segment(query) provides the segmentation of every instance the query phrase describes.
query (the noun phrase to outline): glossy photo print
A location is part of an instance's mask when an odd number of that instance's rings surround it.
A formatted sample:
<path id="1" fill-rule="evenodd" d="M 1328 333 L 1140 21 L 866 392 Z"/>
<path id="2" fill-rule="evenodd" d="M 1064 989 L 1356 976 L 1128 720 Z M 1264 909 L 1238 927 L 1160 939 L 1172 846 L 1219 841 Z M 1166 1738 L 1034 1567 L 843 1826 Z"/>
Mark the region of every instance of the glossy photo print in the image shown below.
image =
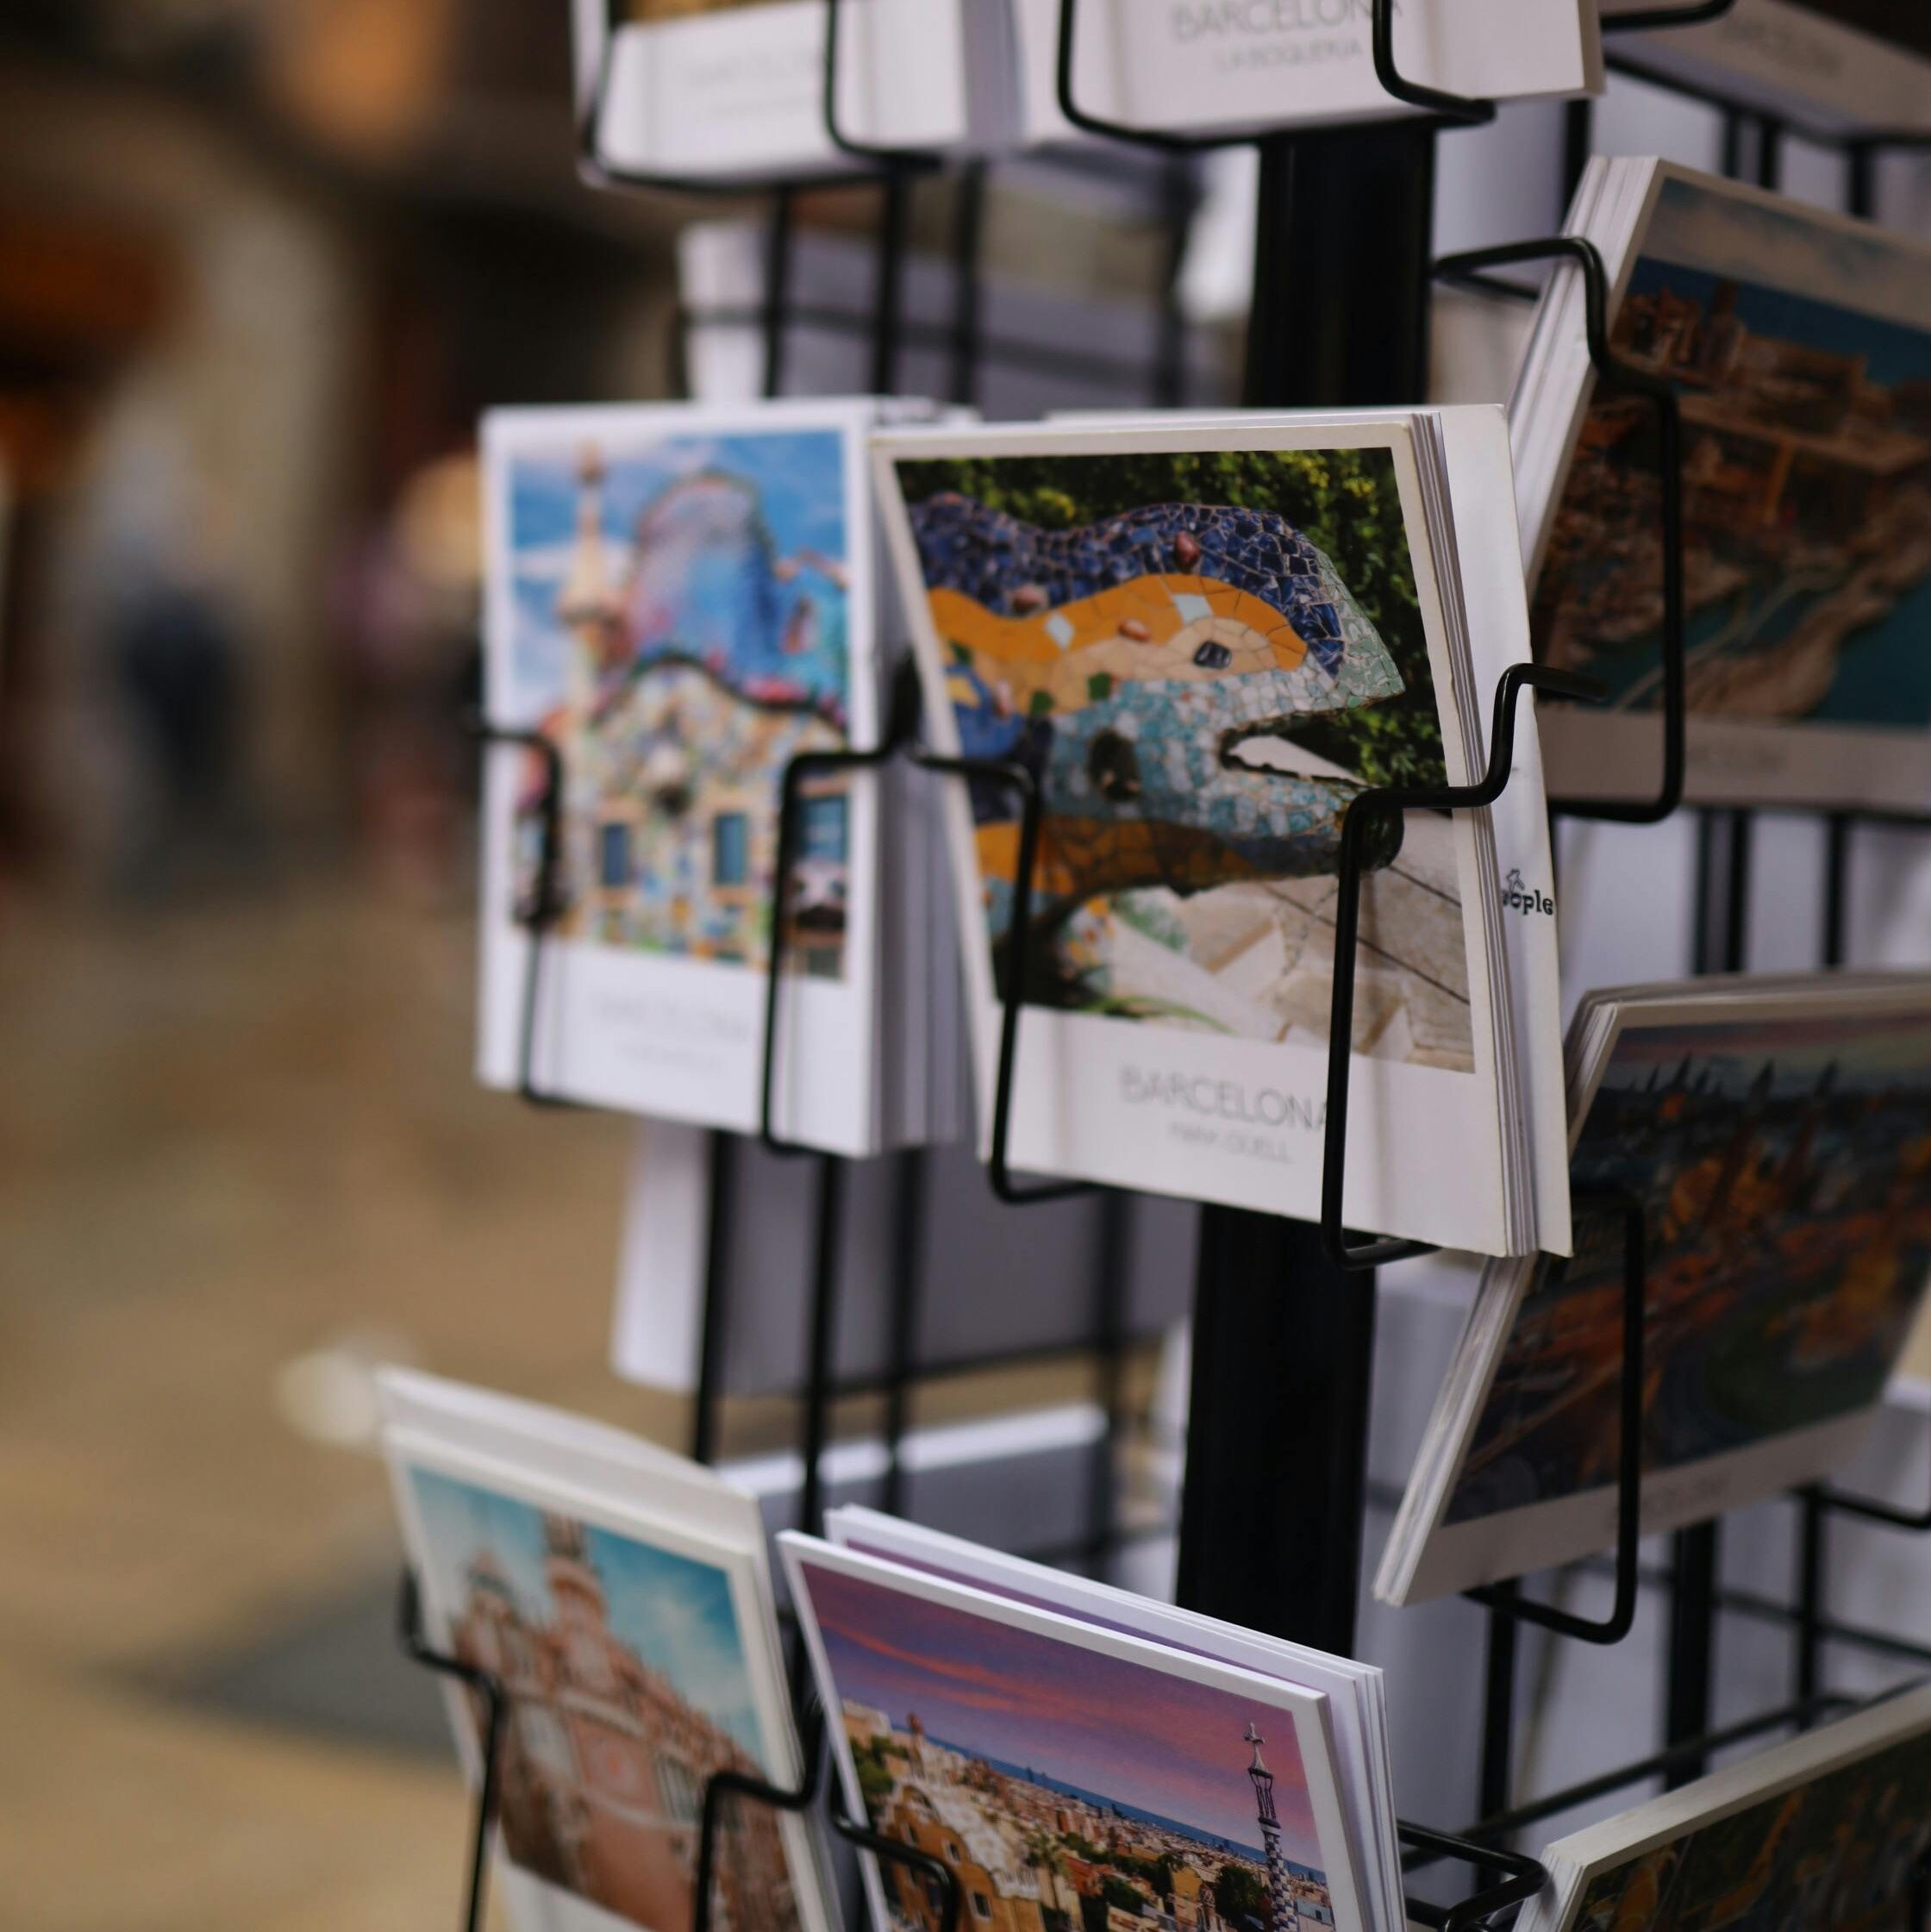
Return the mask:
<path id="1" fill-rule="evenodd" d="M 1931 1019 L 1646 1029 L 1624 1034 L 1590 1108 L 1573 1161 L 1577 1188 L 1633 1187 L 1645 1202 L 1649 1234 L 1646 1468 L 1665 1472 L 1868 1409 L 1878 1401 L 1915 1318 L 1931 1265 Z M 1582 1218 L 1575 1260 L 1561 1273 L 1545 1265 L 1522 1304 L 1446 1518 L 1451 1523 L 1613 1484 L 1618 1440 L 1623 1247 L 1621 1221 L 1594 1213 Z"/>
<path id="2" fill-rule="evenodd" d="M 1723 777 L 1712 765 L 1728 747 L 1732 785 L 1756 782 L 1847 798 L 1872 780 L 1840 750 L 1833 764 L 1749 764 L 1737 747 L 1737 727 L 1865 734 L 1865 758 L 1922 760 L 1931 713 L 1931 253 L 1867 228 L 1665 173 L 1612 323 L 1611 348 L 1625 364 L 1674 387 L 1682 415 L 1688 617 L 1687 703 L 1692 720 L 1722 721 L 1728 734 L 1692 739 L 1692 792 Z M 1539 655 L 1609 685 L 1609 716 L 1654 712 L 1660 706 L 1663 529 L 1655 406 L 1645 395 L 1604 387 L 1590 407 L 1544 555 L 1533 610 Z M 1581 736 L 1593 716 L 1569 712 L 1563 723 Z"/>
<path id="3" fill-rule="evenodd" d="M 1916 1871 L 1931 1841 L 1924 1795 L 1931 1787 L 1931 1738 L 1921 1734 L 1678 1837 L 1590 1879 L 1565 1923 L 1575 1932 L 1615 1932 L 1637 1926 L 1647 1932 L 1788 1932 L 1788 1929 L 1832 1929 L 1832 1932 L 1909 1932 Z"/>
<path id="4" fill-rule="evenodd" d="M 1233 1925 L 1336 1923 L 1313 1798 L 1290 1716 L 1276 1705 L 1011 1620 L 906 1591 L 796 1551 L 857 1788 L 873 1829 L 947 1860 L 963 1885 L 966 1923 L 1102 1932 L 1125 1916 L 1203 1925 L 1209 1910 Z M 937 1932 L 935 1904 L 918 1873 L 884 1863 L 878 1870 L 894 1932 Z"/>
<path id="5" fill-rule="evenodd" d="M 962 749 L 970 756 L 1023 761 L 1042 785 L 1045 816 L 1026 943 L 1028 1000 L 1063 1010 L 1262 1041 L 1325 1038 L 1331 986 L 1333 893 L 1342 814 L 1365 785 L 1443 783 L 1442 731 L 1391 451 L 1372 448 L 904 458 L 896 465 Z M 1370 960 L 1362 976 L 1356 1050 L 1427 1066 L 1473 1066 L 1467 953 L 1453 842 L 1447 820 L 1414 813 L 1384 835 L 1369 895 Z M 987 936 L 1001 984 L 1008 970 L 1019 803 L 1008 788 L 975 784 L 972 808 Z"/>
<path id="6" fill-rule="evenodd" d="M 762 968 L 767 959 L 779 777 L 796 753 L 839 747 L 847 735 L 849 598 L 845 435 L 833 428 L 626 435 L 616 428 L 509 453 L 505 481 L 514 715 L 536 716 L 561 754 L 564 803 L 558 936 L 609 947 Z M 847 796 L 833 788 L 808 800 L 795 905 L 803 970 L 834 978 L 841 971 L 847 897 Z M 542 766 L 528 758 L 518 833 L 523 896 L 534 878 Z"/>
<path id="7" fill-rule="evenodd" d="M 696 1869 L 704 1784 L 717 1771 L 766 1775 L 752 1677 L 728 1572 L 717 1565 L 432 1469 L 409 1466 L 405 1477 L 429 1565 L 428 1594 L 445 1611 L 453 1653 L 500 1679 L 509 1699 L 499 1759 L 499 1815 L 504 1852 L 522 1871 L 648 1932 L 689 1932 L 694 1923 Z M 733 1851 L 719 1878 L 725 1922 L 743 1932 L 802 1932 L 784 1839 L 776 1813 L 746 1806 L 734 1821 Z"/>

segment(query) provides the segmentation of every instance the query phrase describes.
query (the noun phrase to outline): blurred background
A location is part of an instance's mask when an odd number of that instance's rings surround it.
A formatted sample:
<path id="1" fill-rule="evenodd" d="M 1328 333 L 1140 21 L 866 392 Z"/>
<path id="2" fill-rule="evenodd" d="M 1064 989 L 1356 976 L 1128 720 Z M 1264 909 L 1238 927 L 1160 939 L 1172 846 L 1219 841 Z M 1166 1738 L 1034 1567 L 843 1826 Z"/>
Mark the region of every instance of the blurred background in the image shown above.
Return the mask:
<path id="1" fill-rule="evenodd" d="M 474 752 L 463 727 L 478 685 L 476 418 L 490 404 L 754 394 L 771 372 L 757 322 L 765 203 L 596 193 L 576 179 L 563 0 L 0 0 L 0 1929 L 417 1932 L 455 1916 L 466 1809 L 434 1691 L 398 1654 L 391 1630 L 397 1552 L 381 1468 L 368 1453 L 367 1363 L 395 1357 L 684 1441 L 684 1397 L 617 1383 L 606 1362 L 634 1129 L 614 1116 L 528 1110 L 472 1083 Z M 985 266 L 981 405 L 1006 416 L 1059 406 L 1223 401 L 1236 392 L 1253 216 L 1253 171 L 1112 153 L 1000 165 L 984 196 L 933 179 L 913 196 L 902 390 L 951 395 L 949 251 L 970 224 Z M 783 387 L 818 393 L 865 389 L 874 189 L 803 195 Z M 1564 109 L 1531 104 L 1441 147 L 1438 235 L 1444 249 L 1547 231 L 1560 219 Z M 1693 858 L 1686 824 L 1602 844 L 1600 892 L 1574 938 L 1593 981 L 1659 976 L 1686 960 Z M 1931 877 L 1907 835 L 1872 834 L 1853 901 L 1859 960 L 1922 963 L 1931 932 Z M 1821 834 L 1770 826 L 1752 953 L 1759 966 L 1809 965 Z M 1621 81 L 1595 117 L 1598 147 L 1718 166 L 1724 136 L 1715 113 Z M 1527 310 L 1443 300 L 1437 312 L 1437 393 L 1501 399 Z M 957 1376 L 919 1397 L 922 1422 L 1084 1396 L 1078 1364 L 1048 1361 L 987 1381 Z M 782 1446 L 792 1423 L 782 1399 L 741 1394 L 728 1417 L 734 1450 Z M 1790 143 L 1785 185 L 1840 203 L 1842 157 Z M 1928 171 L 1902 162 L 1884 178 L 1891 220 L 1924 225 Z M 1143 1407 L 1153 1379 L 1142 1347 L 1128 1380 Z"/>
<path id="2" fill-rule="evenodd" d="M 0 1926 L 279 1931 L 439 1926 L 456 1915 L 466 1813 L 435 1691 L 397 1655 L 391 1627 L 397 1553 L 381 1467 L 366 1451 L 366 1362 L 397 1357 L 683 1440 L 682 1403 L 612 1380 L 606 1344 L 633 1129 L 615 1117 L 531 1111 L 472 1084 L 474 753 L 462 724 L 478 685 L 476 418 L 487 404 L 666 397 L 687 386 L 675 248 L 693 214 L 714 223 L 705 270 L 725 300 L 757 206 L 595 193 L 574 174 L 567 8 L 549 0 L 12 0 L 0 7 Z M 1151 172 L 1132 159 L 1000 194 L 984 216 L 986 252 L 1086 298 L 1115 289 L 1132 355 L 1152 357 L 1174 259 Z M 864 189 L 805 197 L 798 218 L 824 245 L 803 267 L 864 311 L 847 259 L 878 215 Z M 1111 397 L 1090 334 L 1078 355 L 1047 356 L 1003 400 L 1011 410 Z M 865 387 L 858 331 L 797 345 L 799 387 Z M 926 1414 L 1053 1398 L 1052 1364 L 986 1391 L 951 1384 Z M 783 1440 L 784 1406 L 742 1399 L 731 1417 L 734 1447 Z M 914 240 L 943 243 L 955 209 L 935 182 L 912 209 Z M 1202 395 L 1235 364 L 1208 331 Z M 943 384 L 931 353 L 906 387 Z"/>

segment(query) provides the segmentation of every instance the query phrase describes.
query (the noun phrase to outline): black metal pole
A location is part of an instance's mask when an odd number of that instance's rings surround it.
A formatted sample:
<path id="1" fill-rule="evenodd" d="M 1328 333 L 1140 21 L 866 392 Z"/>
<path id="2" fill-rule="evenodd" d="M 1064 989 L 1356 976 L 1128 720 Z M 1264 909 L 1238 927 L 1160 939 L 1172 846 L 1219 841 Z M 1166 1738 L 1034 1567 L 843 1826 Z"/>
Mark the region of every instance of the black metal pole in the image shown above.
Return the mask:
<path id="1" fill-rule="evenodd" d="M 1221 1207 L 1203 1210 L 1194 1319 L 1191 1386 L 1177 1593 L 1180 1604 L 1228 1620 L 1344 1654 L 1353 1647 L 1361 1544 L 1375 1298 L 1372 1275 L 1342 1275 L 1328 1263 L 1315 1225 Z"/>
<path id="2" fill-rule="evenodd" d="M 1126 1419 L 1125 1375 L 1127 1275 L 1130 1197 L 1110 1188 L 1100 1195 L 1093 1288 L 1093 1347 L 1097 1400 L 1105 1422 L 1089 1470 L 1087 1550 L 1088 1569 L 1102 1576 L 1113 1543 L 1116 1520 L 1119 1439 Z"/>
<path id="3" fill-rule="evenodd" d="M 706 1465 L 716 1460 L 724 1384 L 730 1258 L 729 1233 L 734 1206 L 738 1147 L 734 1135 L 716 1130 L 708 1136 L 708 1190 L 703 1306 L 697 1381 L 691 1435 L 691 1457 Z"/>
<path id="4" fill-rule="evenodd" d="M 1421 403 L 1427 391 L 1434 147 L 1433 128 L 1414 121 L 1270 139 L 1260 144 L 1259 202 L 1253 301 L 1247 348 L 1245 398 L 1249 406 L 1345 408 Z"/>
<path id="5" fill-rule="evenodd" d="M 900 1514 L 904 1506 L 904 1474 L 901 1452 L 909 1422 L 911 1386 L 916 1361 L 928 1164 L 923 1149 L 913 1148 L 896 1157 L 891 1255 L 892 1273 L 884 1385 L 884 1441 L 888 1459 L 882 1504 L 887 1514 Z"/>
<path id="6" fill-rule="evenodd" d="M 817 1162 L 809 1363 L 802 1431 L 803 1472 L 799 1524 L 809 1535 L 821 1532 L 822 1510 L 822 1460 L 830 1435 L 839 1276 L 841 1264 L 842 1231 L 847 1164 L 841 1157 L 825 1155 Z"/>
<path id="7" fill-rule="evenodd" d="M 1161 160 L 1159 208 L 1167 241 L 1159 309 L 1149 399 L 1153 408 L 1182 408 L 1186 401 L 1187 328 L 1179 285 L 1197 193 L 1191 157 L 1172 153 Z"/>
<path id="8" fill-rule="evenodd" d="M 909 226 L 914 177 L 909 168 L 889 166 L 882 183 L 877 277 L 875 283 L 869 387 L 874 395 L 889 395 L 895 391 L 899 354 L 903 332 L 903 292 Z"/>
<path id="9" fill-rule="evenodd" d="M 1343 1654 L 1353 1648 L 1362 1537 L 1375 1305 L 1373 1275 L 1343 1273 L 1326 1256 L 1315 1225 L 1223 1206 L 1203 1210 L 1196 1282 L 1191 1391 L 1177 1585 L 1182 1604 Z M 1421 122 L 1402 122 L 1261 143 L 1253 302 L 1247 351 L 1247 401 L 1253 406 L 1347 406 L 1419 403 L 1426 394 L 1434 131 Z M 1319 299 L 1309 294 L 1309 264 L 1319 264 Z"/>
<path id="10" fill-rule="evenodd" d="M 782 394 L 791 294 L 791 279 L 794 233 L 792 190 L 782 186 L 774 192 L 770 225 L 767 233 L 761 323 L 763 343 L 762 396 L 773 399 Z"/>
<path id="11" fill-rule="evenodd" d="M 1572 202 L 1594 148 L 1595 115 L 1593 100 L 1584 98 L 1568 103 L 1565 113 L 1563 166 L 1564 212 Z"/>
<path id="12" fill-rule="evenodd" d="M 1484 1722 L 1478 1816 L 1484 1820 L 1506 1811 L 1512 1799 L 1512 1758 L 1520 1622 L 1504 1607 L 1490 1610 L 1485 1672 Z M 1497 1593 L 1510 1602 L 1520 1595 L 1519 1581 L 1511 1580 L 1497 1585 Z"/>
<path id="13" fill-rule="evenodd" d="M 986 192 L 986 163 L 972 162 L 963 169 L 955 183 L 951 257 L 953 282 L 948 350 L 947 397 L 954 404 L 969 405 L 977 403 L 982 353 L 982 293 L 980 266 L 984 238 Z"/>
<path id="14" fill-rule="evenodd" d="M 1675 1746 L 1711 1729 L 1715 1646 L 1720 1566 L 1719 1525 L 1715 1520 L 1678 1531 L 1673 1541 L 1671 1614 L 1665 1704 L 1665 1743 Z M 1740 972 L 1746 966 L 1753 820 L 1749 811 L 1705 812 L 1699 822 L 1694 944 L 1696 973 Z M 1672 1784 L 1688 1783 L 1703 1774 L 1706 1764 L 1701 1756 L 1686 1753 L 1670 1773 Z"/>

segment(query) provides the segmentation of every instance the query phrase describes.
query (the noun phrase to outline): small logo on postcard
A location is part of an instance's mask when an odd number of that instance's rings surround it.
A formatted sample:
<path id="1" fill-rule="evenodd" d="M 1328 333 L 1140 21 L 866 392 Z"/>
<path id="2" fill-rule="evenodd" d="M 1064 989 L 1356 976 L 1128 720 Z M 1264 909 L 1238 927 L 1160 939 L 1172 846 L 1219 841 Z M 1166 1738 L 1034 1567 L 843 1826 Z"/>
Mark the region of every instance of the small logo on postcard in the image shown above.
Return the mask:
<path id="1" fill-rule="evenodd" d="M 1553 898 L 1534 888 L 1525 885 L 1521 869 L 1517 867 L 1509 871 L 1501 896 L 1503 906 L 1528 916 L 1538 914 L 1553 916 L 1556 910 Z"/>

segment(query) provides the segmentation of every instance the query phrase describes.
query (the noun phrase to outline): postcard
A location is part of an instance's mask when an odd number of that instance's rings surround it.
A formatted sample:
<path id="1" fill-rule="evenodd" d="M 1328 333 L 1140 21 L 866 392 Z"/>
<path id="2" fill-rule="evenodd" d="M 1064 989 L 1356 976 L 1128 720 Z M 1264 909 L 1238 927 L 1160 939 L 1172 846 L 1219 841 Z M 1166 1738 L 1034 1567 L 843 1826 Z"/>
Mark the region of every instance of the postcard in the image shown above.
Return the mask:
<path id="1" fill-rule="evenodd" d="M 1931 1274 L 1931 979 L 1834 974 L 1771 985 L 1733 979 L 1592 997 L 1577 1022 L 1582 1054 L 1572 1174 L 1578 1197 L 1577 1252 L 1572 1262 L 1525 1261 L 1490 1267 L 1425 1441 L 1375 1587 L 1387 1601 L 1410 1601 L 1499 1579 L 1611 1547 L 1616 1529 L 1624 1293 L 1624 1222 L 1587 1200 L 1590 1189 L 1631 1190 L 1645 1207 L 1647 1246 L 1642 1530 L 1663 1532 L 1831 1474 L 1856 1452 L 1907 1341 Z"/>
<path id="2" fill-rule="evenodd" d="M 1363 1927 L 1359 1883 L 1347 1853 L 1322 1698 L 1273 1679 L 787 1533 L 779 1541 L 828 1710 L 846 1798 L 881 1832 L 943 1859 L 964 1887 L 965 1923 L 1088 1924 L 1163 1915 L 1200 1926 L 1207 1909 L 1226 1921 Z M 863 1865 L 876 1923 L 896 1932 L 929 1932 L 934 1905 L 921 1873 L 867 1858 Z"/>
<path id="3" fill-rule="evenodd" d="M 1931 130 L 1931 17 L 1911 0 L 1740 0 L 1717 19 L 1619 36 L 1619 52 L 1651 70 L 1798 124 L 1853 134 L 1862 129 Z M 1603 22 L 1647 7 L 1649 0 L 1600 0 Z"/>
<path id="4" fill-rule="evenodd" d="M 1103 119 L 1157 128 L 1228 129 L 1359 120 L 1414 112 L 1381 88 L 1373 64 L 1372 0 L 1177 0 L 1156 8 L 1124 0 L 1081 0 L 1073 49 L 1073 86 L 1078 104 Z M 1594 5 L 1573 0 L 1417 0 L 1395 12 L 1397 64 L 1409 78 L 1463 96 L 1515 97 L 1601 91 L 1601 43 Z M 1058 51 L 1058 14 L 1048 0 L 1022 0 L 1022 46 L 1028 62 L 1053 74 Z M 1035 114 L 1035 123 L 1050 132 L 1053 122 Z"/>
<path id="5" fill-rule="evenodd" d="M 1074 1618 L 1235 1665 L 1325 1695 L 1344 1813 L 1356 1867 L 1367 1879 L 1363 1900 L 1372 1924 L 1396 1932 L 1406 1926 L 1382 1672 L 1365 1664 L 1234 1625 L 858 1505 L 828 1510 L 824 1532 L 834 1544 Z"/>
<path id="6" fill-rule="evenodd" d="M 833 176 L 855 165 L 833 140 L 826 117 L 827 0 L 574 0 L 579 93 L 597 161 L 605 168 L 706 178 Z M 853 140 L 889 147 L 952 148 L 1006 132 L 1016 109 L 1008 100 L 1016 84 L 1003 9 L 946 0 L 869 0 L 841 9 L 835 87 L 840 129 Z"/>
<path id="7" fill-rule="evenodd" d="M 1786 1927 L 1837 1929 L 1837 1932 L 1911 1932 L 1915 1884 L 1931 1843 L 1924 1794 L 1931 1786 L 1931 1691 L 1921 1688 L 1777 1746 L 1549 1847 L 1543 1854 L 1552 1885 L 1523 1910 L 1521 1932 L 1584 1932 L 1635 1926 L 1651 1932 L 1691 1932 L 1720 1926 L 1730 1932 L 1780 1932 Z"/>
<path id="8" fill-rule="evenodd" d="M 1690 797 L 1692 802 L 1931 808 L 1931 245 L 1660 163 L 1599 164 L 1598 216 L 1585 225 L 1603 242 L 1615 291 L 1609 346 L 1623 362 L 1674 387 L 1683 418 Z M 1540 386 L 1525 369 L 1528 413 L 1561 416 L 1581 385 L 1591 397 L 1550 503 L 1532 610 L 1539 657 L 1604 680 L 1613 693 L 1607 707 L 1549 707 L 1543 727 L 1553 788 L 1567 795 L 1615 797 L 1654 789 L 1659 768 L 1664 529 L 1653 402 L 1624 388 L 1591 390 L 1585 361 L 1566 379 Z M 1633 224 L 1615 222 L 1624 184 L 1639 199 Z"/>
<path id="9" fill-rule="evenodd" d="M 652 1512 L 648 1457 L 629 1473 L 623 1500 L 536 1477 L 510 1459 L 495 1462 L 417 1427 L 391 1424 L 384 1444 L 430 1641 L 499 1679 L 509 1701 L 498 1748 L 498 1817 L 503 1888 L 515 1923 L 555 1932 L 596 1932 L 618 1925 L 690 1932 L 705 1783 L 721 1771 L 792 1783 L 801 1775 L 760 1547 L 694 1529 L 674 1485 L 661 1519 Z M 731 1856 L 720 1865 L 717 1905 L 726 1923 L 766 1932 L 830 1932 L 811 1835 L 797 1818 L 744 1804 L 732 1810 Z M 472 1779 L 479 1774 L 481 1707 L 469 1691 L 451 1689 L 452 1721 Z M 566 1450 L 587 1460 L 594 1434 Z M 502 1438 L 509 1457 L 516 1456 L 514 1430 Z"/>
<path id="10" fill-rule="evenodd" d="M 1019 1033 L 1011 1151 L 1016 1166 L 1306 1216 L 1318 1211 L 1340 819 L 1365 786 L 1462 781 L 1493 685 L 1475 694 L 1453 519 L 1439 545 L 1424 507 L 1423 472 L 1469 516 L 1459 542 L 1496 541 L 1520 592 L 1513 518 L 1481 534 L 1475 487 L 1403 413 L 1323 422 L 1284 417 L 897 434 L 874 441 L 888 539 L 911 620 L 934 742 L 979 758 L 1023 762 L 1041 787 L 1045 814 L 1025 934 L 1010 929 L 1021 806 L 1015 789 L 984 780 L 954 788 L 947 803 L 984 1120 L 989 1117 L 1000 1000 L 1022 946 L 1026 1010 Z M 1372 847 L 1357 979 L 1353 1109 L 1365 1158 L 1349 1164 L 1351 1224 L 1501 1253 L 1535 1222 L 1522 1203 L 1528 1137 L 1514 1078 L 1536 1054 L 1514 1037 L 1493 826 L 1483 815 L 1411 814 L 1386 821 Z M 1466 1153 L 1466 1165 L 1398 1158 L 1408 1131 Z M 1498 429 L 1488 501 L 1507 503 L 1507 457 Z M 1555 1246 L 1567 1240 L 1553 1199 L 1545 1224 Z"/>
<path id="11" fill-rule="evenodd" d="M 672 405 L 494 412 L 485 422 L 487 699 L 492 725 L 542 732 L 557 748 L 562 803 L 556 905 L 538 961 L 533 1073 L 540 1090 L 566 1097 L 745 1132 L 758 1125 L 779 785 L 793 756 L 867 741 L 878 728 L 872 530 L 860 449 L 872 405 L 834 403 L 720 410 Z M 876 1001 L 880 841 L 872 785 L 829 778 L 808 787 L 792 900 L 778 1076 L 781 1125 L 794 1139 L 854 1154 L 879 1144 Z M 487 763 L 480 1071 L 498 1086 L 518 1081 L 532 965 L 526 916 L 540 871 L 545 766 L 533 753 L 498 748 Z"/>

